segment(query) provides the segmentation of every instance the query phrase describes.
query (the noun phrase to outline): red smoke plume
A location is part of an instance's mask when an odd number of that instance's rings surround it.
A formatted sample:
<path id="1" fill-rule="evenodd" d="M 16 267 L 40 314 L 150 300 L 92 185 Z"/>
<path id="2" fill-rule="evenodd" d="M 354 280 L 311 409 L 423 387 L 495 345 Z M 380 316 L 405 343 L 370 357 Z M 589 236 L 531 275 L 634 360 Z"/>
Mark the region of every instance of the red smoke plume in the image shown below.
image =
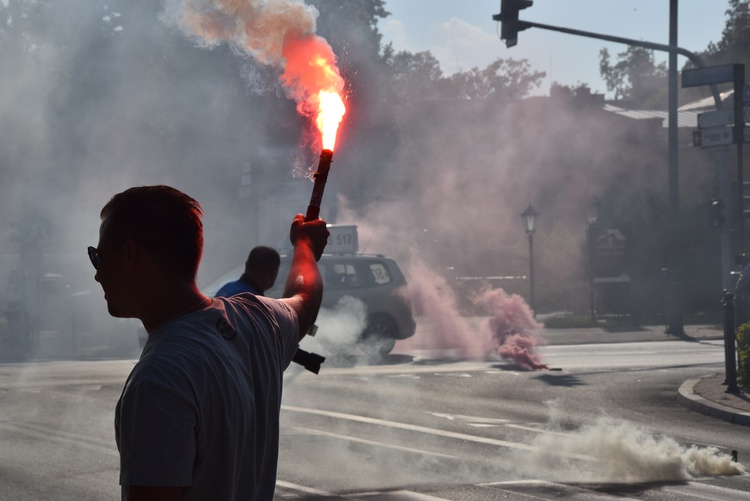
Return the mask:
<path id="1" fill-rule="evenodd" d="M 540 335 L 543 325 L 535 320 L 531 310 L 522 297 L 514 294 L 510 295 L 501 289 L 486 289 L 471 299 L 488 317 L 481 318 L 461 317 L 455 292 L 443 276 L 433 273 L 419 258 L 413 258 L 408 267 L 408 294 L 419 323 L 423 326 L 414 337 L 397 343 L 400 350 L 432 350 L 449 351 L 464 359 L 483 359 L 498 353 L 501 357 L 513 360 L 519 367 L 530 370 L 547 368 L 534 348 L 543 341 Z"/>
<path id="2" fill-rule="evenodd" d="M 344 81 L 340 74 L 333 51 L 325 39 L 315 35 L 318 12 L 314 7 L 295 0 L 167 0 L 163 18 L 177 25 L 186 34 L 202 46 L 212 47 L 227 43 L 234 51 L 253 57 L 257 62 L 277 68 L 288 96 L 296 101 L 298 112 L 312 121 L 322 133 L 313 135 L 312 148 L 317 153 L 324 147 L 332 150 L 337 127 L 345 111 L 343 103 Z M 337 100 L 325 99 L 335 93 Z M 332 109 L 329 116 L 329 109 L 322 109 L 327 103 Z"/>
<path id="3" fill-rule="evenodd" d="M 497 351 L 502 357 L 511 359 L 522 368 L 532 370 L 549 368 L 540 361 L 539 354 L 534 351 L 540 339 L 537 334 L 544 325 L 535 320 L 531 310 L 522 297 L 514 294 L 510 296 L 501 289 L 487 289 L 472 299 L 475 304 L 483 307 L 491 317 L 483 326 L 486 335 L 491 336 L 497 347 Z"/>

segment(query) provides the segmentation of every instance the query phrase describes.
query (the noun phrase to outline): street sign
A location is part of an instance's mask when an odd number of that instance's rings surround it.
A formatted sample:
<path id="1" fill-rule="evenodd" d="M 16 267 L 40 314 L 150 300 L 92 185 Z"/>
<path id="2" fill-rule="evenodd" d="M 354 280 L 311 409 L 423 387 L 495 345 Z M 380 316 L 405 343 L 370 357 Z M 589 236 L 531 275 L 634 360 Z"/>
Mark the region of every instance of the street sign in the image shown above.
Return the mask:
<path id="1" fill-rule="evenodd" d="M 734 111 L 730 109 L 731 110 L 719 110 L 698 114 L 698 126 L 700 129 L 725 126 L 734 124 Z M 750 122 L 750 102 L 744 106 L 743 110 L 744 122 Z"/>
<path id="2" fill-rule="evenodd" d="M 682 71 L 682 88 L 697 86 L 714 84 L 734 81 L 735 69 L 735 64 L 727 64 L 725 65 L 715 66 L 686 70 Z"/>
<path id="3" fill-rule="evenodd" d="M 720 127 L 733 124 L 734 122 L 734 111 L 730 109 L 731 110 L 719 110 L 703 113 L 698 115 L 698 126 L 700 129 L 704 129 L 716 127 Z"/>
<path id="4" fill-rule="evenodd" d="M 697 147 L 706 148 L 729 145 L 734 143 L 734 127 L 712 127 L 714 128 L 701 129 L 693 131 L 693 146 Z M 743 143 L 750 143 L 750 127 L 743 127 Z"/>
<path id="5" fill-rule="evenodd" d="M 701 129 L 694 133 L 694 144 L 703 148 L 708 148 L 733 144 L 733 127 L 715 127 L 711 128 Z"/>

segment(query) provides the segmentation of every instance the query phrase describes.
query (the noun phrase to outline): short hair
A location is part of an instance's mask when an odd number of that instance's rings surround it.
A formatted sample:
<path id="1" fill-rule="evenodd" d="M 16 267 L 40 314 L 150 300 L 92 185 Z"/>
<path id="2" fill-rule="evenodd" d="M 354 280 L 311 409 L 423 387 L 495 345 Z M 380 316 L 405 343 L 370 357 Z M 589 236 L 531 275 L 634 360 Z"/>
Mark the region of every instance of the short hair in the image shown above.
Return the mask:
<path id="1" fill-rule="evenodd" d="M 101 220 L 107 219 L 112 226 L 126 238 L 133 238 L 149 248 L 178 276 L 195 280 L 203 251 L 203 239 L 202 208 L 198 202 L 184 193 L 172 187 L 163 185 L 133 187 L 112 197 L 101 211 Z"/>
<path id="2" fill-rule="evenodd" d="M 252 270 L 273 271 L 277 271 L 280 264 L 280 255 L 275 249 L 267 246 L 255 246 L 250 252 L 246 261 L 245 266 L 246 271 Z"/>

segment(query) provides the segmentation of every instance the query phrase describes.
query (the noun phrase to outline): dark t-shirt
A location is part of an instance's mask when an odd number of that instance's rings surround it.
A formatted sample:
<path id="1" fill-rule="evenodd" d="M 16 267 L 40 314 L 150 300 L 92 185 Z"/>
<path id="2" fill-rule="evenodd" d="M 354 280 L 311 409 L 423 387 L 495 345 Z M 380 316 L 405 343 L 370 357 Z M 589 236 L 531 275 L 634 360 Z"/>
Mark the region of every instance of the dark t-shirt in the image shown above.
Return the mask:
<path id="1" fill-rule="evenodd" d="M 247 292 L 257 295 L 263 295 L 260 291 L 256 290 L 253 286 L 241 280 L 237 280 L 235 281 L 229 282 L 220 288 L 215 295 L 217 297 L 230 297 L 240 293 Z"/>
<path id="2" fill-rule="evenodd" d="M 158 486 L 189 486 L 184 500 L 221 500 L 272 499 L 275 487 L 279 434 L 279 418 L 284 370 L 289 364 L 298 346 L 299 336 L 296 313 L 281 301 L 241 293 L 233 298 L 215 298 L 209 307 L 170 321 L 150 333 L 142 354 L 126 383 L 116 409 L 115 424 L 116 439 L 121 458 L 120 482 L 125 496 L 127 485 Z"/>

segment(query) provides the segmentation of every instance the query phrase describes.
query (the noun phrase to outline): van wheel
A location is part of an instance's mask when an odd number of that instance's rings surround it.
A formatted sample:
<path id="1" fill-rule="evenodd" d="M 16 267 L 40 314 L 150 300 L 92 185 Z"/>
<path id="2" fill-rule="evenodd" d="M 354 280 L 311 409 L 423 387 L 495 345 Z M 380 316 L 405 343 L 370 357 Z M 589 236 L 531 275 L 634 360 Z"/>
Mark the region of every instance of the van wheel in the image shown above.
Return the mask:
<path id="1" fill-rule="evenodd" d="M 389 354 L 395 346 L 397 332 L 397 328 L 395 323 L 389 316 L 376 314 L 369 317 L 367 327 L 362 336 L 362 342 L 361 347 L 364 352 L 369 355 L 379 355 L 383 356 Z"/>

